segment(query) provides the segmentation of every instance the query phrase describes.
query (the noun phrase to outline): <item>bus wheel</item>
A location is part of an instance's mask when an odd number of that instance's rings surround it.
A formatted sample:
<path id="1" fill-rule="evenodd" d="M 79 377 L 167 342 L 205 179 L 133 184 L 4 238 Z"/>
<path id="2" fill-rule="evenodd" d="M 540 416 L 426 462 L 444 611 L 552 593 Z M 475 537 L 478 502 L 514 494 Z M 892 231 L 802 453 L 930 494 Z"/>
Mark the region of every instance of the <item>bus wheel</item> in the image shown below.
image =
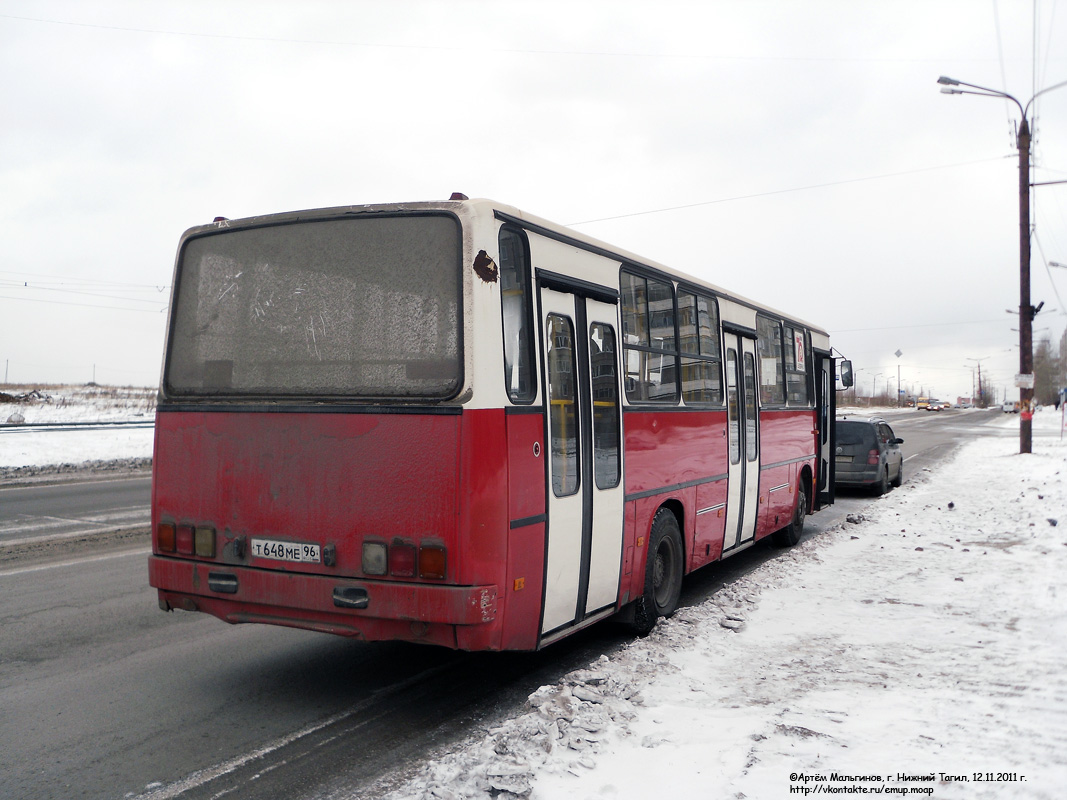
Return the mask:
<path id="1" fill-rule="evenodd" d="M 801 483 L 797 489 L 796 506 L 790 524 L 773 534 L 773 543 L 779 547 L 788 547 L 797 544 L 802 536 L 808 507 L 805 487 Z"/>
<path id="2" fill-rule="evenodd" d="M 668 617 L 676 610 L 680 596 L 683 573 L 683 548 L 681 534 L 676 517 L 669 509 L 661 508 L 655 515 L 651 530 L 646 561 L 644 594 L 636 601 L 633 626 L 640 636 L 647 635 L 653 628 L 659 617 Z"/>

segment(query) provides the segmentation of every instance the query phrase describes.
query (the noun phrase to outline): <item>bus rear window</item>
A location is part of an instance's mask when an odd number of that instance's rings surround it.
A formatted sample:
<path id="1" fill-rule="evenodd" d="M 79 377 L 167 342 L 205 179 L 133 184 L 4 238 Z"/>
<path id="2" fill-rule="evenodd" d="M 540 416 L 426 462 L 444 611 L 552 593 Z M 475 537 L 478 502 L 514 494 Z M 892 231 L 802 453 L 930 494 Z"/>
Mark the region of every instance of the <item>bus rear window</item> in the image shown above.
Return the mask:
<path id="1" fill-rule="evenodd" d="M 215 233 L 188 239 L 180 256 L 166 371 L 166 387 L 170 394 L 193 396 L 264 396 L 384 398 L 447 398 L 458 392 L 462 381 L 460 332 L 461 244 L 458 221 L 444 214 L 307 221 Z"/>

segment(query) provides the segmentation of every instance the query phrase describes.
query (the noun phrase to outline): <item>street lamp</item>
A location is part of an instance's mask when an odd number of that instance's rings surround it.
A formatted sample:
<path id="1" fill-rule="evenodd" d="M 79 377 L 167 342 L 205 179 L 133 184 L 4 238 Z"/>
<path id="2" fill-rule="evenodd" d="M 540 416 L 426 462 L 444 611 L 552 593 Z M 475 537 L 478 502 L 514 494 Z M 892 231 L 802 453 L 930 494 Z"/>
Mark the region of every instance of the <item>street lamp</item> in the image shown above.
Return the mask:
<path id="1" fill-rule="evenodd" d="M 897 390 L 896 407 L 900 407 L 901 400 L 900 399 L 900 362 L 899 360 L 903 353 L 899 348 L 895 351 L 895 355 L 898 359 L 897 370 Z"/>
<path id="2" fill-rule="evenodd" d="M 1017 138 L 1019 154 L 1019 230 L 1020 252 L 1020 303 L 1019 307 L 1020 325 L 1020 453 L 1032 453 L 1033 357 L 1032 324 L 1035 311 L 1030 300 L 1030 165 L 1031 133 L 1028 115 L 1033 101 L 1042 94 L 1067 85 L 1066 80 L 1035 93 L 1025 105 L 1008 93 L 941 76 L 937 82 L 942 86 L 941 92 L 947 94 L 966 94 L 1007 99 L 1015 103 L 1021 115 Z M 953 88 L 962 86 L 969 89 Z"/>

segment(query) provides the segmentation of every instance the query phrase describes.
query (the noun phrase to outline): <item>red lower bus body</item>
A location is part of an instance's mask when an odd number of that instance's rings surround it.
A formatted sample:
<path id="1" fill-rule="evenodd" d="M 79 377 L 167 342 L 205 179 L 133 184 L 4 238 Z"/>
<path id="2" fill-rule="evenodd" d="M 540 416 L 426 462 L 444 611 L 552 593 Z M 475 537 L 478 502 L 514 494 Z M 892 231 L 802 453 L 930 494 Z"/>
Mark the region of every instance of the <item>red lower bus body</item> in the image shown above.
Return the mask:
<path id="1" fill-rule="evenodd" d="M 161 552 L 157 535 L 150 560 L 150 583 L 159 589 L 161 606 L 205 611 L 229 622 L 270 622 L 374 640 L 405 639 L 464 649 L 535 649 L 543 544 L 533 531 L 523 531 L 524 542 L 508 536 L 508 462 L 505 444 L 505 416 L 502 410 L 442 414 L 167 411 L 157 415 L 153 489 L 153 530 L 163 523 L 215 530 L 215 557 Z M 363 542 L 445 548 L 445 577 L 430 581 L 409 575 L 367 576 L 362 571 Z M 313 543 L 332 550 L 332 564 L 285 562 L 251 556 L 249 542 L 254 538 L 291 543 Z M 366 608 L 343 608 L 334 603 L 335 592 L 366 591 Z M 524 579 L 523 597 L 510 598 L 500 592 L 510 573 Z M 506 620 L 530 619 L 532 623 L 517 628 Z M 211 573 L 225 591 L 211 589 Z M 508 614 L 509 603 L 522 613 Z M 543 485 L 543 472 L 532 486 Z"/>
<path id="2" fill-rule="evenodd" d="M 162 407 L 157 415 L 153 487 L 153 550 L 148 570 L 162 608 L 203 611 L 231 623 L 264 622 L 375 640 L 408 640 L 467 650 L 531 650 L 540 647 L 546 547 L 544 421 L 542 414 L 450 409 L 445 413 L 315 411 L 180 410 Z M 624 422 L 626 507 L 617 609 L 644 591 L 645 547 L 653 516 L 665 504 L 678 516 L 684 538 L 686 572 L 722 557 L 727 493 L 726 411 L 627 411 Z M 812 410 L 770 413 L 761 416 L 762 471 L 756 540 L 786 525 L 792 517 L 798 484 L 805 483 L 810 506 L 814 440 L 796 434 L 814 430 Z M 364 543 L 416 554 L 423 546 L 445 551 L 443 577 L 424 578 L 404 567 L 379 576 L 364 573 Z M 319 563 L 288 562 L 252 555 L 251 540 L 319 545 L 324 556 Z M 170 524 L 178 531 L 175 551 L 162 550 L 159 529 Z M 189 545 L 197 531 L 213 531 L 209 554 Z M 784 443 L 812 441 L 806 453 Z"/>

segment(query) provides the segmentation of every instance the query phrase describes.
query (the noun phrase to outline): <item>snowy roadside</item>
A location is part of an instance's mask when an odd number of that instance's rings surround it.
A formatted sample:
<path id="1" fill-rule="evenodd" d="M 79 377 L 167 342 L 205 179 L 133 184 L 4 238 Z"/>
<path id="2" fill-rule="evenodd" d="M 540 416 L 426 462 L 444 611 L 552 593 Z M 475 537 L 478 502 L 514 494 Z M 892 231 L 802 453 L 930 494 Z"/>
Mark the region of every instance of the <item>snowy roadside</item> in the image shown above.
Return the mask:
<path id="1" fill-rule="evenodd" d="M 471 739 L 421 770 L 388 798 L 573 798 L 722 797 L 758 800 L 815 794 L 913 793 L 936 798 L 1060 798 L 1067 781 L 1067 621 L 1063 616 L 1067 587 L 1067 445 L 1059 437 L 1060 414 L 1048 408 L 1034 417 L 1034 454 L 1018 455 L 1016 438 L 985 437 L 966 445 L 935 473 L 923 474 L 870 506 L 863 521 L 810 537 L 727 587 L 703 605 L 683 609 L 648 636 L 531 695 L 525 713 Z M 1013 416 L 999 424 L 1018 426 Z"/>
<path id="2" fill-rule="evenodd" d="M 105 426 L 90 428 L 42 430 L 33 426 L 61 423 L 150 423 L 154 421 L 156 389 L 136 387 L 105 387 L 92 385 L 37 388 L 4 386 L 0 396 L 0 439 L 0 483 L 53 478 L 59 476 L 114 474 L 140 471 L 150 469 L 154 433 L 152 427 L 129 428 Z"/>

